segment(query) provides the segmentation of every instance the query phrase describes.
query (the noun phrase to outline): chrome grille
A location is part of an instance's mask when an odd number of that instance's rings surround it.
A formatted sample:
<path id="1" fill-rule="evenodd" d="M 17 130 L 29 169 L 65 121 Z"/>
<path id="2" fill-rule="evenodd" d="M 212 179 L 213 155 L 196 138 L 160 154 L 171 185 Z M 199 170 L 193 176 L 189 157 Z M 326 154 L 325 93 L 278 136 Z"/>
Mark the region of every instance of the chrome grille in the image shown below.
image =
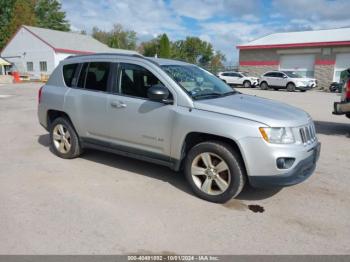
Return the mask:
<path id="1" fill-rule="evenodd" d="M 307 125 L 299 128 L 299 131 L 302 143 L 305 144 L 309 144 L 313 143 L 316 139 L 316 133 L 315 128 L 313 123 L 311 123 Z"/>

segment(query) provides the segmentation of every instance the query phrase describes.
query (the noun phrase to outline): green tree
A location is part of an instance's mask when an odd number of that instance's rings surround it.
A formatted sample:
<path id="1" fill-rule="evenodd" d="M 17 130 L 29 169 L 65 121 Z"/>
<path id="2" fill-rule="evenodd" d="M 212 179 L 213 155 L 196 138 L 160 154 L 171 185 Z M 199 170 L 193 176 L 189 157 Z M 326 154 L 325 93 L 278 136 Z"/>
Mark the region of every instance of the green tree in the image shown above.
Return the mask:
<path id="1" fill-rule="evenodd" d="M 205 41 L 204 41 L 197 37 L 188 37 L 184 40 L 178 40 L 172 44 L 172 58 L 178 59 L 186 61 L 190 63 L 198 64 L 203 66 L 207 66 L 212 58 L 214 50 L 211 44 Z"/>
<path id="2" fill-rule="evenodd" d="M 136 32 L 132 31 L 124 30 L 121 24 L 116 24 L 111 31 L 103 31 L 96 27 L 93 28 L 92 32 L 92 36 L 96 39 L 108 45 L 108 46 L 112 48 L 116 48 L 134 50 L 136 49 L 136 43 L 137 39 Z"/>
<path id="3" fill-rule="evenodd" d="M 191 63 L 200 65 L 209 68 L 218 68 L 222 67 L 222 62 L 225 61 L 225 56 L 220 52 L 215 52 L 211 43 L 204 41 L 197 37 L 188 37 L 184 40 L 178 40 L 174 42 L 169 41 L 168 37 L 164 34 L 158 36 L 158 37 L 146 42 L 142 42 L 137 50 L 145 56 L 153 57 L 157 54 L 160 58 L 171 58 L 184 61 Z"/>
<path id="4" fill-rule="evenodd" d="M 14 0 L 0 0 L 0 50 L 4 47 L 11 36 L 11 32 L 8 29 L 10 22 L 12 18 L 13 10 L 15 2 Z"/>
<path id="5" fill-rule="evenodd" d="M 36 23 L 36 19 L 34 9 L 35 4 L 35 0 L 16 0 L 13 7 L 10 21 L 7 27 L 7 32 L 10 37 L 23 25 L 35 25 Z"/>
<path id="6" fill-rule="evenodd" d="M 56 0 L 37 0 L 35 8 L 35 13 L 37 21 L 36 25 L 39 27 L 63 31 L 69 31 L 70 29 L 70 25 L 68 21 L 66 20 L 66 16 L 65 12 L 61 11 L 61 3 Z"/>
<path id="7" fill-rule="evenodd" d="M 159 57 L 164 58 L 170 58 L 171 53 L 170 46 L 170 42 L 168 36 L 164 33 L 165 34 L 161 35 L 159 42 Z"/>
<path id="8" fill-rule="evenodd" d="M 159 41 L 159 37 L 146 42 L 142 42 L 137 50 L 145 56 L 150 57 L 154 57 L 154 56 L 159 54 L 159 48 L 160 50 Z"/>
<path id="9" fill-rule="evenodd" d="M 97 27 L 96 26 L 92 28 L 92 36 L 99 41 L 106 44 L 108 43 L 109 35 L 107 32 L 101 30 Z"/>
<path id="10" fill-rule="evenodd" d="M 211 72 L 216 73 L 224 66 L 223 63 L 224 61 L 225 63 L 226 59 L 225 55 L 220 52 L 221 51 L 216 51 L 214 55 L 212 57 L 209 66 Z"/>

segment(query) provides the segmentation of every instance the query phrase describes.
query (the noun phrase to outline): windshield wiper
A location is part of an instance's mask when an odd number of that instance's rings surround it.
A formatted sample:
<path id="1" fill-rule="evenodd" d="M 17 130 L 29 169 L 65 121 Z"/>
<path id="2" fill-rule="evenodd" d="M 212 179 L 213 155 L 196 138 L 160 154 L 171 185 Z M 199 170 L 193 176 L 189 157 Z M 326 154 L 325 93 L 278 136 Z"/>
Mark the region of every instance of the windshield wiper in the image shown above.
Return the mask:
<path id="1" fill-rule="evenodd" d="M 199 94 L 192 96 L 193 99 L 204 98 L 214 98 L 219 97 L 223 94 L 219 93 L 202 93 L 204 94 Z"/>
<path id="2" fill-rule="evenodd" d="M 237 91 L 230 91 L 222 94 L 220 95 L 222 96 L 227 96 L 241 93 Z"/>
<path id="3" fill-rule="evenodd" d="M 230 92 L 222 93 L 205 93 L 192 96 L 193 99 L 204 98 L 215 98 L 227 96 L 235 94 L 237 94 L 240 92 L 236 91 L 228 91 Z"/>

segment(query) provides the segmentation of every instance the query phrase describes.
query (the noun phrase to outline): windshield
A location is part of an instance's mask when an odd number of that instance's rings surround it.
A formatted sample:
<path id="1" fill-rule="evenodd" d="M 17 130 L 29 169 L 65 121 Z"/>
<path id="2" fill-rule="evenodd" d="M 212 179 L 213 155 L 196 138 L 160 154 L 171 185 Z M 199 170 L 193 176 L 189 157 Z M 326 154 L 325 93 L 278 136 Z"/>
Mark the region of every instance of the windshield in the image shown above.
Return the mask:
<path id="1" fill-rule="evenodd" d="M 283 73 L 285 73 L 288 77 L 295 78 L 304 78 L 302 76 L 295 72 L 289 71 L 283 71 Z"/>
<path id="2" fill-rule="evenodd" d="M 242 75 L 248 77 L 249 76 L 248 73 L 244 72 L 241 72 L 243 73 L 239 73 Z"/>
<path id="3" fill-rule="evenodd" d="M 221 80 L 209 72 L 197 66 L 193 65 L 162 65 L 162 69 L 174 80 L 194 99 L 205 99 L 218 97 L 232 94 L 237 93 L 234 89 L 227 85 Z"/>

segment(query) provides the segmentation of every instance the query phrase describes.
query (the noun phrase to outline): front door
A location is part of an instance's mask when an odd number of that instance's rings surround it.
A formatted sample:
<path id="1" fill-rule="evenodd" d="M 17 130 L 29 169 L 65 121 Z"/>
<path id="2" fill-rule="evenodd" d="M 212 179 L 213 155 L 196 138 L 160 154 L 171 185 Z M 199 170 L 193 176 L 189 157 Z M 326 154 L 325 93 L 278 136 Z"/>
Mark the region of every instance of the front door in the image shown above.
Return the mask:
<path id="1" fill-rule="evenodd" d="M 128 63 L 119 63 L 117 78 L 115 81 L 115 93 L 108 96 L 107 109 L 107 115 L 110 120 L 108 134 L 114 144 L 129 151 L 140 154 L 147 153 L 147 155 L 152 157 L 167 158 L 164 160 L 169 160 L 172 128 L 174 123 L 175 106 L 152 101 L 147 98 L 147 89 L 153 85 L 162 83 L 145 65 L 141 65 Z"/>
<path id="2" fill-rule="evenodd" d="M 231 77 L 230 75 L 230 83 L 235 84 L 235 85 L 242 84 L 240 80 L 241 77 L 240 76 L 238 73 L 230 73 Z"/>

